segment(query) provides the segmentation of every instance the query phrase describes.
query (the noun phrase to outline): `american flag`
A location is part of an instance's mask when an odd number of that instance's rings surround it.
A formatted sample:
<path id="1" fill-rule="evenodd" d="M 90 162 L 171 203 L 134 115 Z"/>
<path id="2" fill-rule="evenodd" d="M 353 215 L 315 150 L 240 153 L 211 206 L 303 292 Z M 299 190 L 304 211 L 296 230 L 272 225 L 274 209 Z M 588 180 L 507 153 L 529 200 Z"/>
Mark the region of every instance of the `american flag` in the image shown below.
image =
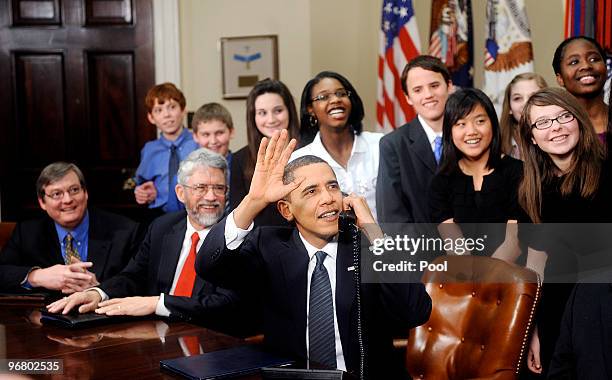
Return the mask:
<path id="1" fill-rule="evenodd" d="M 454 66 L 454 59 L 457 53 L 457 42 L 456 38 L 457 30 L 457 25 L 449 19 L 448 22 L 448 34 L 449 38 L 445 40 L 441 39 L 440 33 L 433 33 L 430 39 L 429 54 L 438 58 L 448 66 Z"/>
<path id="2" fill-rule="evenodd" d="M 453 85 L 463 87 L 473 87 L 473 42 L 471 0 L 433 0 L 431 17 L 429 54 L 440 59 L 450 71 Z"/>
<path id="3" fill-rule="evenodd" d="M 404 124 L 414 118 L 415 114 L 412 108 L 407 102 L 401 87 L 400 75 L 407 62 L 420 54 L 420 41 L 414 11 L 411 0 L 383 0 L 382 18 L 379 44 L 380 48 L 379 57 L 377 105 L 377 126 L 380 131 L 388 132 Z"/>

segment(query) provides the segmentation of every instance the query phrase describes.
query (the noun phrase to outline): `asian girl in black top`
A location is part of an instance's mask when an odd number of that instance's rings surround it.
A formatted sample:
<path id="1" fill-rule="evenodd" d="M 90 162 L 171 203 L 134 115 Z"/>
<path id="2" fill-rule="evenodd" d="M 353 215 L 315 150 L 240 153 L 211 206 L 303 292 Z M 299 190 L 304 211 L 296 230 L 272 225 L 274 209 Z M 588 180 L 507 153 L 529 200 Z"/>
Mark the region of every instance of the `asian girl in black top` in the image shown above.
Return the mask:
<path id="1" fill-rule="evenodd" d="M 460 234 L 470 236 L 488 236 L 485 250 L 479 254 L 490 255 L 511 262 L 515 261 L 520 253 L 518 244 L 516 222 L 521 213 L 517 197 L 517 191 L 522 173 L 522 165 L 520 161 L 508 156 L 502 155 L 500 128 L 493 104 L 482 91 L 475 89 L 462 89 L 449 96 L 445 109 L 443 128 L 443 161 L 439 171 L 432 181 L 430 196 L 430 204 L 433 222 L 440 223 L 438 228 L 442 237 L 454 237 Z"/>

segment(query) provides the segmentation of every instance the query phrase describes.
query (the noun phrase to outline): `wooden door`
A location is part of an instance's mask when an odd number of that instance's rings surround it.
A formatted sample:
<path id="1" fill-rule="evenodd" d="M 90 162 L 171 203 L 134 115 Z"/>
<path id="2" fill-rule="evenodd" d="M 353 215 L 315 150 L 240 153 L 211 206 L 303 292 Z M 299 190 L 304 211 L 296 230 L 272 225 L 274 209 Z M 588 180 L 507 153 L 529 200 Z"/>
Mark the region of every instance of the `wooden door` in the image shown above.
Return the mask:
<path id="1" fill-rule="evenodd" d="M 3 220 L 21 220 L 37 213 L 35 181 L 42 168 L 53 161 L 62 160 L 74 162 L 84 171 L 88 184 L 90 204 L 132 215 L 138 210 L 131 190 L 122 187 L 139 163 L 139 151 L 147 140 L 155 139 L 155 128 L 147 124 L 144 100 L 146 92 L 154 83 L 153 17 L 151 0 L 0 0 L 0 189 Z"/>

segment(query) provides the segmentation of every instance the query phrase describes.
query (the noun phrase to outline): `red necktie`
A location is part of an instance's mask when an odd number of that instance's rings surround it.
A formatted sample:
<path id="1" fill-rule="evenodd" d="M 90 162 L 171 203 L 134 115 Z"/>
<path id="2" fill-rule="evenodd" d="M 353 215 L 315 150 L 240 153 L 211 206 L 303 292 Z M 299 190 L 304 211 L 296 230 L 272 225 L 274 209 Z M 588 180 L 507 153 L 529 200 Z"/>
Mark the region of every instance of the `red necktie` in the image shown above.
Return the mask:
<path id="1" fill-rule="evenodd" d="M 189 352 L 189 356 L 198 355 L 202 354 L 201 353 L 200 348 L 200 341 L 198 336 L 184 336 L 178 339 L 182 339 L 188 352 Z"/>
<path id="2" fill-rule="evenodd" d="M 175 296 L 182 296 L 191 297 L 194 284 L 196 276 L 195 269 L 196 248 L 199 241 L 199 236 L 197 232 L 194 232 L 191 238 L 192 244 L 187 258 L 185 261 L 178 280 L 174 293 Z"/>

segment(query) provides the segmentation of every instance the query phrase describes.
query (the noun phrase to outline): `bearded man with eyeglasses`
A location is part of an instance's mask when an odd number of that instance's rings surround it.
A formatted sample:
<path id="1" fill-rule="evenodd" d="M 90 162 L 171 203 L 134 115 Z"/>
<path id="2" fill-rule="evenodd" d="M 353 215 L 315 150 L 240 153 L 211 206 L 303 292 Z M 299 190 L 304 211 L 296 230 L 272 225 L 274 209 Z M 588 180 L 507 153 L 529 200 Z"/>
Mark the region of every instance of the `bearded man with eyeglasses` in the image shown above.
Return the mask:
<path id="1" fill-rule="evenodd" d="M 138 224 L 124 217 L 88 207 L 88 194 L 84 176 L 80 169 L 72 163 L 56 162 L 44 168 L 38 178 L 36 184 L 38 203 L 47 215 L 43 218 L 18 223 L 10 239 L 0 254 L 0 291 L 7 293 L 47 293 L 52 297 L 58 296 L 60 292 L 68 294 L 92 287 L 120 272 L 137 250 L 140 242 Z"/>
<path id="2" fill-rule="evenodd" d="M 122 272 L 98 286 L 57 301 L 47 306 L 49 311 L 67 313 L 75 307 L 82 313 L 94 311 L 99 314 L 140 316 L 153 315 L 196 322 L 221 329 L 230 325 L 238 303 L 238 297 L 235 292 L 220 288 L 196 276 L 194 265 L 196 255 L 211 227 L 224 216 L 227 192 L 226 178 L 227 164 L 224 157 L 217 153 L 201 148 L 193 152 L 181 162 L 178 172 L 178 183 L 175 188 L 177 197 L 185 206 L 185 210 L 165 214 L 152 222 L 137 254 Z"/>

